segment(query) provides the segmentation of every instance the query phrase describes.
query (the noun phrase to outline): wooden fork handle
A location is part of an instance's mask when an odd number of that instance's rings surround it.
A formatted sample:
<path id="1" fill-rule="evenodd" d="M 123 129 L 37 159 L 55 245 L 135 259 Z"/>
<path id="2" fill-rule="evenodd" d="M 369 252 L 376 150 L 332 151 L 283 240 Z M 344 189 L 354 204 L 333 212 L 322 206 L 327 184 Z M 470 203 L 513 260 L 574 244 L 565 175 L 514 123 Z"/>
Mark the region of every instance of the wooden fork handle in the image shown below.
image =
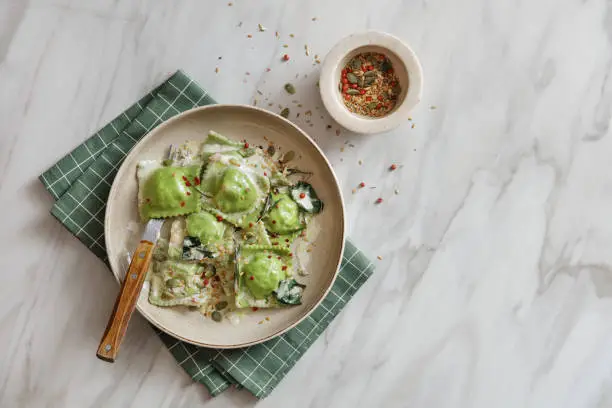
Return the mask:
<path id="1" fill-rule="evenodd" d="M 119 349 L 140 294 L 153 253 L 153 248 L 154 244 L 150 241 L 142 240 L 139 244 L 133 256 L 112 313 L 105 331 L 97 351 L 97 357 L 108 362 L 114 362 L 117 356 Z"/>

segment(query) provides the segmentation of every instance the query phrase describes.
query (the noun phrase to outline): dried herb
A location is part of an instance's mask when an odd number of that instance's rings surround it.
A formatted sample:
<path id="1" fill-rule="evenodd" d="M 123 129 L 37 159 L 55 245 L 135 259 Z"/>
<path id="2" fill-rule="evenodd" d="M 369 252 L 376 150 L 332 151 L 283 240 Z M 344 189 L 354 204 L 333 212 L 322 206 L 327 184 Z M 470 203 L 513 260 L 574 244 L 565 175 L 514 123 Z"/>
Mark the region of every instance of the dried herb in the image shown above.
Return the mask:
<path id="1" fill-rule="evenodd" d="M 360 54 L 352 58 L 343 68 L 338 86 L 343 97 L 345 106 L 354 113 L 370 117 L 379 117 L 387 115 L 395 108 L 402 90 L 399 80 L 395 74 L 390 60 L 384 54 L 370 52 Z"/>
<path id="2" fill-rule="evenodd" d="M 283 118 L 288 118 L 290 113 L 290 109 L 289 108 L 285 108 L 280 112 L 280 116 L 285 117 Z"/>

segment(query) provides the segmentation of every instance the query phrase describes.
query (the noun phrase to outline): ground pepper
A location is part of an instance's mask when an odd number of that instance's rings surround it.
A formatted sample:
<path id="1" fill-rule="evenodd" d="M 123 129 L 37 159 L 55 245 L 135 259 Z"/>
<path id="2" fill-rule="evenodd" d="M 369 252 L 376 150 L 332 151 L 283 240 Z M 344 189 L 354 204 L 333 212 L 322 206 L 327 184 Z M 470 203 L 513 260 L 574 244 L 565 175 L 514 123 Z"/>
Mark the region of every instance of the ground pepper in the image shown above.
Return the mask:
<path id="1" fill-rule="evenodd" d="M 381 117 L 386 115 L 394 109 L 402 90 L 390 60 L 384 54 L 369 52 L 357 55 L 349 60 L 341 72 L 339 87 L 345 105 L 351 112 L 370 117 Z"/>

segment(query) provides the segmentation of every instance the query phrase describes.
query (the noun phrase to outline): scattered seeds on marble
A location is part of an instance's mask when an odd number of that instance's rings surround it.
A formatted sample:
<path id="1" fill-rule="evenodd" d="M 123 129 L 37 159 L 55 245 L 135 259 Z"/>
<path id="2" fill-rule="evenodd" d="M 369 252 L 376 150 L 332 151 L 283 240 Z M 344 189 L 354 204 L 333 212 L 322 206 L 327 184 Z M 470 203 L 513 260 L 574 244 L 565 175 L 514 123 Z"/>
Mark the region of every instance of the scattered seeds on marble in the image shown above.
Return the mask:
<path id="1" fill-rule="evenodd" d="M 352 194 L 356 194 L 356 189 L 352 189 Z"/>
<path id="2" fill-rule="evenodd" d="M 377 204 L 381 204 L 383 201 L 383 199 L 381 198 L 377 198 L 375 202 Z"/>
<path id="3" fill-rule="evenodd" d="M 280 37 L 279 33 L 277 30 L 275 33 L 275 36 L 278 40 Z"/>
<path id="4" fill-rule="evenodd" d="M 358 162 L 359 165 L 362 165 L 363 163 L 362 159 L 361 161 L 360 159 Z"/>
<path id="5" fill-rule="evenodd" d="M 282 57 L 282 60 L 286 62 L 287 60 L 288 62 L 290 58 L 288 54 L 284 54 Z"/>
<path id="6" fill-rule="evenodd" d="M 398 195 L 399 194 L 399 190 L 397 189 L 395 189 L 394 192 L 395 195 Z"/>
<path id="7" fill-rule="evenodd" d="M 258 24 L 258 29 L 261 33 L 262 32 L 266 31 L 266 29 L 262 24 Z"/>
<path id="8" fill-rule="evenodd" d="M 229 1 L 228 6 L 232 7 L 230 6 L 233 6 L 233 4 L 234 3 L 230 2 Z"/>
<path id="9" fill-rule="evenodd" d="M 432 106 L 431 104 L 430 109 L 433 110 L 437 109 L 437 106 L 433 105 Z"/>
<path id="10" fill-rule="evenodd" d="M 283 44 L 283 48 L 288 48 L 289 47 L 288 44 Z"/>
<path id="11" fill-rule="evenodd" d="M 377 258 L 378 260 L 382 260 L 384 258 L 382 256 L 378 255 Z"/>
<path id="12" fill-rule="evenodd" d="M 284 85 L 284 89 L 285 89 L 287 93 L 292 94 L 292 95 L 296 93 L 296 90 L 293 84 L 289 83 L 287 83 Z"/>
<path id="13" fill-rule="evenodd" d="M 308 54 L 310 54 L 308 45 L 307 44 L 304 46 L 305 50 L 305 55 L 308 56 L 310 55 Z"/>
<path id="14" fill-rule="evenodd" d="M 413 130 L 415 128 L 415 124 L 413 123 L 411 127 Z"/>
<path id="15" fill-rule="evenodd" d="M 217 66 L 215 69 L 215 73 L 219 73 L 219 69 Z"/>
<path id="16" fill-rule="evenodd" d="M 317 20 L 317 17 L 311 17 L 313 18 L 310 20 L 315 21 Z"/>
<path id="17" fill-rule="evenodd" d="M 397 169 L 397 165 L 396 164 L 392 164 L 389 166 L 389 170 L 391 171 L 395 171 Z"/>

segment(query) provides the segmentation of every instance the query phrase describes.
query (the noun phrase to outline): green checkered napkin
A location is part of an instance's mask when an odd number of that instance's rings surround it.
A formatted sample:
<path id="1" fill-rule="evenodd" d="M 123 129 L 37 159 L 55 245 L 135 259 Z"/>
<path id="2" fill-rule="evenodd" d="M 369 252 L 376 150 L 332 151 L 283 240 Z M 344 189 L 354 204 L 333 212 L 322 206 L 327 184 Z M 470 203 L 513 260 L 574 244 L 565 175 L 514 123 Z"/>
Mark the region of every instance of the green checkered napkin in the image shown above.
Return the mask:
<path id="1" fill-rule="evenodd" d="M 163 83 L 109 123 L 40 176 L 40 180 L 56 200 L 51 212 L 58 220 L 102 260 L 107 262 L 104 239 L 104 216 L 107 197 L 118 168 L 129 151 L 137 141 L 162 122 L 181 112 L 194 107 L 216 103 L 213 99 L 189 77 L 178 71 Z M 199 347 L 180 341 L 155 329 L 177 361 L 193 379 L 205 385 L 214 397 L 233 384 L 247 389 L 257 397 L 262 398 L 269 394 L 373 272 L 373 265 L 351 242 L 347 241 L 339 274 L 329 294 L 311 315 L 290 331 L 264 343 L 246 348 L 233 350 L 216 350 Z"/>

